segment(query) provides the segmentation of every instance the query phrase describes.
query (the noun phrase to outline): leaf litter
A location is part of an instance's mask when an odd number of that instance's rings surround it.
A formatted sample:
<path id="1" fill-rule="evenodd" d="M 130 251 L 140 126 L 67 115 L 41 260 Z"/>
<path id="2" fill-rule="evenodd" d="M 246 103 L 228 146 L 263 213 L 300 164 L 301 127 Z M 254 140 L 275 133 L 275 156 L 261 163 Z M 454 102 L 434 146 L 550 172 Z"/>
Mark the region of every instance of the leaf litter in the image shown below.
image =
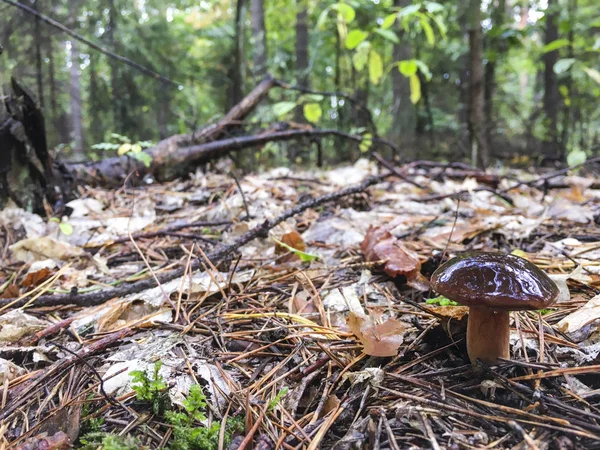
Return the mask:
<path id="1" fill-rule="evenodd" d="M 227 427 L 217 440 L 221 448 L 236 448 L 245 439 L 252 439 L 262 448 L 424 448 L 436 443 L 439 448 L 600 448 L 598 357 L 600 353 L 600 230 L 600 191 L 593 189 L 593 175 L 533 174 L 511 169 L 493 174 L 436 163 L 414 162 L 397 168 L 413 184 L 386 174 L 371 162 L 362 159 L 354 165 L 327 171 L 294 172 L 284 168 L 240 178 L 241 193 L 228 172 L 195 173 L 190 179 L 115 191 L 83 188 L 81 198 L 70 203 L 73 213 L 63 219 L 72 231 L 12 206 L 0 212 L 4 264 L 0 270 L 0 365 L 3 387 L 0 434 L 4 448 L 80 445 L 87 432 L 127 435 L 144 448 L 163 448 L 181 429 L 135 396 L 132 373 L 151 373 L 158 360 L 172 411 L 184 414 L 197 383 L 206 397 L 206 409 L 189 425 L 197 428 Z M 470 366 L 464 340 L 469 309 L 440 300 L 428 287 L 428 278 L 443 259 L 472 250 L 513 252 L 530 260 L 550 274 L 560 288 L 561 300 L 549 310 L 512 313 L 510 359 L 494 367 Z"/>

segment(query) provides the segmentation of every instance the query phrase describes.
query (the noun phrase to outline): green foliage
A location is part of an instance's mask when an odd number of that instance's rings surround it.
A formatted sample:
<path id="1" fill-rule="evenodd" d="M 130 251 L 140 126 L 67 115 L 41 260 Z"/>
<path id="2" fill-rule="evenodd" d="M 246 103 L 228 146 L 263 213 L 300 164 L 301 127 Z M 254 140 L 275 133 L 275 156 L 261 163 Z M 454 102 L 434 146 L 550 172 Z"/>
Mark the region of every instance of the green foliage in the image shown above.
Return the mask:
<path id="1" fill-rule="evenodd" d="M 220 428 L 220 422 L 213 422 L 209 428 L 199 423 L 206 420 L 205 412 L 206 404 L 206 399 L 201 387 L 196 384 L 190 387 L 190 391 L 188 396 L 184 401 L 184 412 L 176 412 L 170 411 L 166 412 L 165 417 L 168 423 L 173 426 L 173 437 L 170 447 L 173 450 L 216 450 L 218 447 Z M 228 419 L 225 432 L 225 446 L 229 443 L 233 433 L 237 433 L 243 429 L 243 423 L 235 419 Z"/>
<path id="2" fill-rule="evenodd" d="M 111 433 L 93 432 L 87 434 L 80 439 L 81 447 L 78 447 L 82 450 L 139 450 L 142 446 L 138 439 L 132 436 L 120 436 Z"/>
<path id="3" fill-rule="evenodd" d="M 287 388 L 282 388 L 277 394 L 275 398 L 270 401 L 268 407 L 268 411 L 273 411 L 281 401 L 281 400 L 287 393 L 289 389 L 286 387 Z"/>
<path id="4" fill-rule="evenodd" d="M 426 300 L 426 304 L 436 304 L 440 306 L 457 306 L 461 305 L 457 302 L 451 300 L 443 296 L 439 296 L 434 298 L 428 299 Z"/>
<path id="5" fill-rule="evenodd" d="M 162 416 L 166 410 L 170 406 L 170 402 L 167 391 L 168 387 L 159 372 L 162 365 L 162 361 L 156 361 L 153 369 L 153 373 L 149 374 L 143 371 L 133 371 L 129 374 L 132 378 L 132 388 L 136 393 L 136 398 L 140 401 L 148 403 L 151 405 L 153 413 L 158 416 Z"/>
<path id="6" fill-rule="evenodd" d="M 112 133 L 111 138 L 114 142 L 104 142 L 90 146 L 92 149 L 105 151 L 112 150 L 116 150 L 118 156 L 127 155 L 143 163 L 146 167 L 150 167 L 152 162 L 152 158 L 149 154 L 142 151 L 145 148 L 151 147 L 154 144 L 150 141 L 140 141 L 132 143 L 128 137 L 116 133 Z"/>
<path id="7" fill-rule="evenodd" d="M 321 119 L 322 113 L 322 109 L 318 103 L 308 103 L 303 106 L 303 110 L 304 116 L 306 120 L 312 123 L 317 123 Z"/>
<path id="8" fill-rule="evenodd" d="M 294 254 L 298 256 L 302 262 L 311 262 L 316 260 L 319 259 L 319 255 L 310 254 L 299 250 L 284 243 L 274 238 L 272 239 L 279 245 Z"/>

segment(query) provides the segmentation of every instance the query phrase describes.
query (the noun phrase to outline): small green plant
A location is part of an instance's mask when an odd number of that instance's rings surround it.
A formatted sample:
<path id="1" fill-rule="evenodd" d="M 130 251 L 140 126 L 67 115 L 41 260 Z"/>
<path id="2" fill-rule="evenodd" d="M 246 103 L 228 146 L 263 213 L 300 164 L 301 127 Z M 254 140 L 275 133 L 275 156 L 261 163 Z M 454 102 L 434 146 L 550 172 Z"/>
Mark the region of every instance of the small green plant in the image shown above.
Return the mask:
<path id="1" fill-rule="evenodd" d="M 59 230 L 64 234 L 68 236 L 72 234 L 73 232 L 73 228 L 71 224 L 68 221 L 59 219 L 58 217 L 52 217 L 49 222 L 54 222 L 59 224 Z"/>
<path id="2" fill-rule="evenodd" d="M 268 407 L 268 411 L 270 411 L 274 410 L 276 406 L 281 402 L 282 397 L 286 395 L 288 391 L 288 388 L 284 388 L 279 391 L 274 399 L 270 401 Z"/>
<path id="3" fill-rule="evenodd" d="M 89 433 L 80 439 L 82 446 L 78 448 L 82 450 L 139 450 L 144 448 L 138 439 L 132 436 L 120 436 L 111 433 L 93 432 L 94 433 Z"/>
<path id="4" fill-rule="evenodd" d="M 439 296 L 434 298 L 428 299 L 426 300 L 426 304 L 436 304 L 440 306 L 459 306 L 461 305 L 457 302 L 453 301 L 443 296 Z"/>
<path id="5" fill-rule="evenodd" d="M 170 448 L 173 450 L 216 450 L 218 446 L 220 427 L 220 423 L 214 421 L 209 428 L 198 424 L 206 420 L 205 410 L 206 406 L 206 398 L 200 386 L 196 384 L 190 387 L 190 391 L 188 397 L 183 401 L 184 411 L 182 412 L 166 411 L 165 416 L 168 423 L 173 426 L 173 438 Z M 227 445 L 231 439 L 232 434 L 243 429 L 243 423 L 236 419 L 228 419 L 225 434 L 225 445 Z"/>
<path id="6" fill-rule="evenodd" d="M 149 141 L 139 141 L 132 143 L 128 137 L 115 133 L 111 133 L 111 142 L 104 142 L 92 145 L 91 148 L 95 150 L 101 150 L 105 151 L 112 150 L 116 150 L 119 156 L 127 155 L 128 156 L 138 160 L 144 164 L 144 166 L 149 167 L 152 162 L 152 158 L 149 154 L 142 151 L 145 148 L 153 146 L 153 142 Z"/>
<path id="7" fill-rule="evenodd" d="M 132 384 L 132 388 L 136 393 L 136 398 L 141 401 L 151 403 L 153 413 L 161 417 L 170 405 L 167 389 L 168 387 L 159 372 L 162 365 L 162 361 L 156 361 L 153 371 L 152 378 L 144 371 L 135 370 L 131 372 L 132 382 L 138 384 Z"/>

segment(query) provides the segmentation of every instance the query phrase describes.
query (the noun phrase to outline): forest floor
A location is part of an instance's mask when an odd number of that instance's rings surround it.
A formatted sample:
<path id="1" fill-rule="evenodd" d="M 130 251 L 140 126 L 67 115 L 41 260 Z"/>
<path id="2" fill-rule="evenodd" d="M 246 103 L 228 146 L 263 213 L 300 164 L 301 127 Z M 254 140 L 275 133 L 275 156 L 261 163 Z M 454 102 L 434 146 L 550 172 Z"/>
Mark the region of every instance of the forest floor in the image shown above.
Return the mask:
<path id="1" fill-rule="evenodd" d="M 234 180 L 226 171 L 193 175 L 189 180 L 114 190 L 80 188 L 80 198 L 70 203 L 73 213 L 62 221 L 48 221 L 13 207 L 0 212 L 0 239 L 3 265 L 0 269 L 0 379 L 2 386 L 1 435 L 3 448 L 81 448 L 268 449 L 441 448 L 600 449 L 600 365 L 595 365 L 600 353 L 600 190 L 591 172 L 537 172 L 502 169 L 483 174 L 461 165 L 415 163 L 396 168 L 396 176 L 363 159 L 353 165 L 326 171 L 278 169 Z M 430 290 L 428 279 L 442 260 L 469 250 L 516 252 L 550 274 L 560 288 L 559 302 L 547 310 L 512 313 L 511 358 L 494 367 L 470 365 L 464 344 L 468 308 L 450 304 Z"/>

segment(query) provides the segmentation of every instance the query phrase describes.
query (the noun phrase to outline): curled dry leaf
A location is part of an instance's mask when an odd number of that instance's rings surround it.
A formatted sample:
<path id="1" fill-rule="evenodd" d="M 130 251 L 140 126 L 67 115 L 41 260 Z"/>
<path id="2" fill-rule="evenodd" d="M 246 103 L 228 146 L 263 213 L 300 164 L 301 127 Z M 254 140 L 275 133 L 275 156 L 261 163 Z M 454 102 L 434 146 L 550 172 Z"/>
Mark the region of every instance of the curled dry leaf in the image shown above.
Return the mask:
<path id="1" fill-rule="evenodd" d="M 376 323 L 374 319 L 370 316 L 363 316 L 350 311 L 347 321 L 349 328 L 357 337 L 364 347 L 364 352 L 369 355 L 382 357 L 393 356 L 397 354 L 398 349 L 403 342 L 404 335 L 410 328 L 410 326 L 400 321 L 393 319 L 389 319 L 381 323 Z"/>
<path id="2" fill-rule="evenodd" d="M 418 256 L 404 246 L 400 240 L 396 238 L 386 229 L 382 227 L 376 227 L 370 226 L 364 239 L 361 245 L 361 250 L 365 256 L 366 260 L 371 262 L 378 261 L 385 261 L 383 266 L 384 270 L 389 276 L 394 277 L 401 275 L 406 276 L 408 284 L 417 289 L 426 290 L 429 288 L 427 280 L 420 273 L 421 265 Z"/>
<path id="3" fill-rule="evenodd" d="M 61 431 L 49 436 L 46 432 L 26 440 L 25 442 L 14 448 L 14 450 L 29 450 L 33 449 L 56 450 L 67 449 L 71 448 L 71 442 L 68 435 Z"/>

